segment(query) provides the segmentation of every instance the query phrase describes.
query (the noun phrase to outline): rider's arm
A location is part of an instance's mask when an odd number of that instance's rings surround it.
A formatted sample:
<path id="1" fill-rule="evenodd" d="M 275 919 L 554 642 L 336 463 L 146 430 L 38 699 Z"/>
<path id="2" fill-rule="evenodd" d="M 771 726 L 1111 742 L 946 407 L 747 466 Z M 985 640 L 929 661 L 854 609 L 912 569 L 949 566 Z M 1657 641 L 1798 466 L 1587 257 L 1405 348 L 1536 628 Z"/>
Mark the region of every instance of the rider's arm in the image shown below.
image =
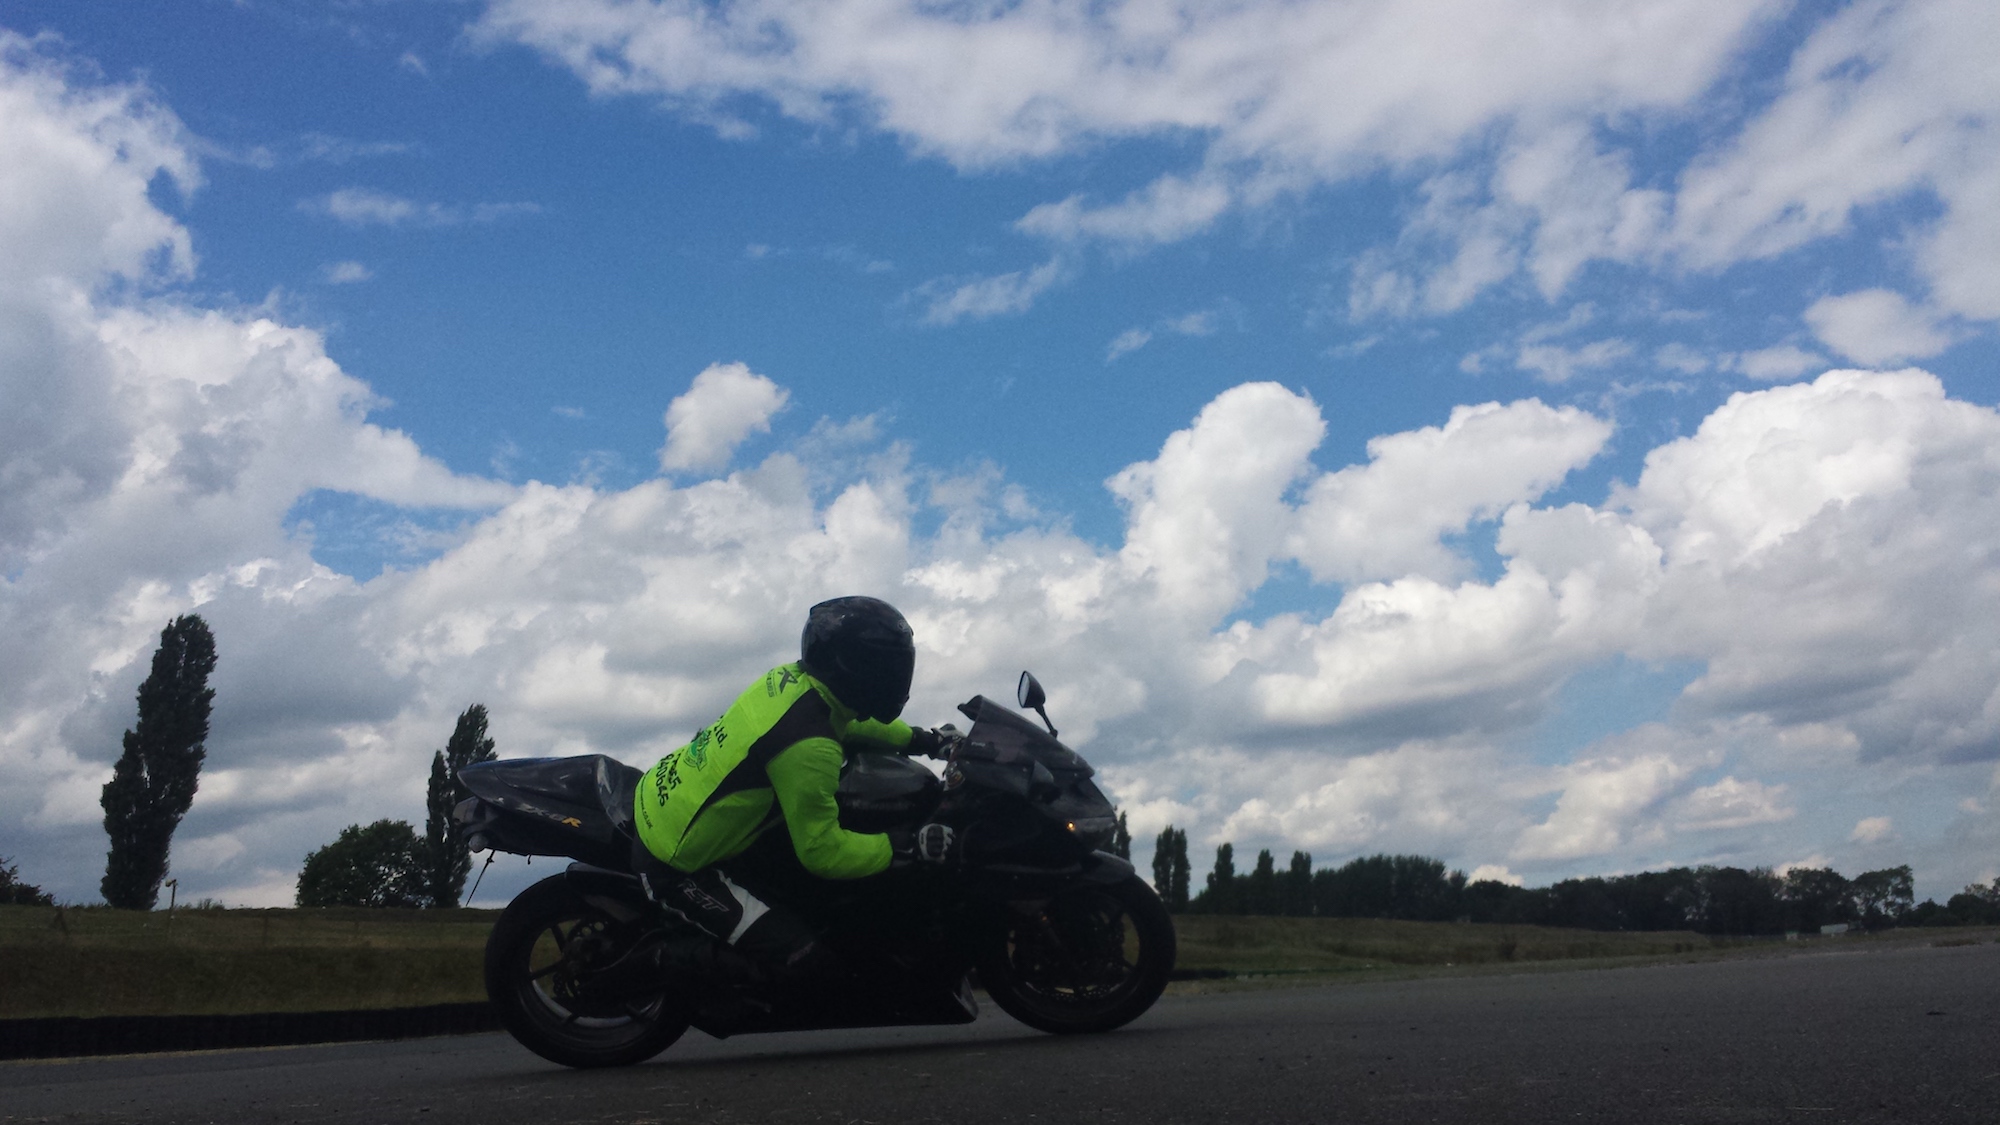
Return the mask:
<path id="1" fill-rule="evenodd" d="M 912 727 L 900 718 L 886 723 L 870 720 L 858 720 L 848 724 L 844 740 L 849 743 L 861 742 L 875 744 L 893 750 L 902 750 L 908 747 L 912 736 Z"/>
<path id="2" fill-rule="evenodd" d="M 828 738 L 816 737 L 801 740 L 773 757 L 766 769 L 800 862 L 811 874 L 828 879 L 851 879 L 875 874 L 889 867 L 892 851 L 887 835 L 854 833 L 840 827 L 835 796 L 844 755 L 839 744 Z M 908 727 L 903 724 L 906 743 Z"/>

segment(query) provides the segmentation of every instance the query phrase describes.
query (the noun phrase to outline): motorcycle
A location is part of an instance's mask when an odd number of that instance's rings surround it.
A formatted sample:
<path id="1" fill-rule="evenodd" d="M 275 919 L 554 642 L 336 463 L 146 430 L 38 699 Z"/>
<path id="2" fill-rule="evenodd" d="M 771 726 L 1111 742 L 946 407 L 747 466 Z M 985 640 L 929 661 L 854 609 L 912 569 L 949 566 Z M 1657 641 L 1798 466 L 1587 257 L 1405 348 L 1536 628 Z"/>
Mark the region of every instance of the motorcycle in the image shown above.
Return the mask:
<path id="1" fill-rule="evenodd" d="M 484 972 L 488 995 L 506 1030 L 537 1055 L 572 1068 L 628 1065 L 652 1058 L 693 1027 L 717 1037 L 760 1032 L 970 1022 L 977 1014 L 972 978 L 1003 1011 L 1033 1028 L 1059 1034 L 1109 1031 L 1136 1019 L 1160 997 L 1175 963 L 1176 937 L 1169 912 L 1130 863 L 1106 851 L 1115 830 L 1113 811 L 1084 759 L 1057 740 L 1040 683 L 1023 671 L 1016 702 L 1038 714 L 1046 731 L 1020 713 L 978 695 L 959 707 L 972 727 L 948 744 L 942 778 L 905 756 L 872 752 L 850 753 L 836 792 L 843 827 L 879 833 L 939 821 L 956 832 L 956 862 L 938 870 L 924 866 L 850 882 L 823 882 L 814 920 L 850 978 L 836 998 L 769 996 L 748 983 L 674 978 L 607 992 L 612 968 L 650 942 L 705 942 L 715 958 L 731 955 L 705 933 L 652 901 L 634 870 L 634 791 L 643 773 L 606 756 L 494 761 L 468 766 L 460 776 L 471 794 L 453 812 L 471 849 L 571 858 L 566 871 L 529 886 L 501 913 L 486 944 Z"/>

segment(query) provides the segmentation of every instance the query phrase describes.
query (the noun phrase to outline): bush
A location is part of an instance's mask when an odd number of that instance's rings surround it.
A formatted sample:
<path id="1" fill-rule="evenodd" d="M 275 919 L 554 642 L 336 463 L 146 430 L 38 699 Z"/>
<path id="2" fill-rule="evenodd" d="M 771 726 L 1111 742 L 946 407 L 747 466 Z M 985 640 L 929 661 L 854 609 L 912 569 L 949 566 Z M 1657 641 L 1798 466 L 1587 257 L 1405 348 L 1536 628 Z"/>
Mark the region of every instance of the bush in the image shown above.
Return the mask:
<path id="1" fill-rule="evenodd" d="M 422 843 L 408 822 L 383 819 L 367 826 L 351 825 L 343 830 L 334 842 L 311 853 L 306 859 L 297 883 L 297 904 L 302 907 L 350 906 L 377 907 L 416 907 L 430 905 Z"/>
<path id="2" fill-rule="evenodd" d="M 1447 920 L 1460 914 L 1460 897 L 1465 887 L 1465 876 L 1458 871 L 1447 872 L 1443 862 L 1419 855 L 1377 855 L 1353 859 L 1339 868 L 1319 870 L 1311 876 L 1313 913 L 1328 917 L 1366 917 L 1417 920 Z"/>
<path id="3" fill-rule="evenodd" d="M 1949 910 L 1932 899 L 1927 899 L 1915 906 L 1902 917 L 1899 924 L 1906 926 L 1949 926 L 1958 925 L 1959 921 Z"/>
<path id="4" fill-rule="evenodd" d="M 0 857 L 0 905 L 54 906 L 53 897 L 39 887 L 20 880 L 17 867 Z"/>
<path id="5" fill-rule="evenodd" d="M 1960 924 L 1975 925 L 2000 924 L 2000 895 L 1996 895 L 1987 888 L 1976 884 L 1951 897 L 1946 904 L 1946 909 Z"/>

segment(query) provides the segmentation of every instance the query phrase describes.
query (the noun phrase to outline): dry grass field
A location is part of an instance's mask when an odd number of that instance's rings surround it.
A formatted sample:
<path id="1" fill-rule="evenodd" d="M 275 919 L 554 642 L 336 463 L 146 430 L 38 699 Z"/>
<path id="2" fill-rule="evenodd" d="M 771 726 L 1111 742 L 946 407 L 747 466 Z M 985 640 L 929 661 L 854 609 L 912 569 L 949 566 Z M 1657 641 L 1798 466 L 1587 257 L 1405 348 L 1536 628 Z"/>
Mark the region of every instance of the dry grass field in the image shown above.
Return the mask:
<path id="1" fill-rule="evenodd" d="M 0 1017 L 213 1014 L 414 1006 L 484 999 L 479 969 L 485 936 L 499 911 L 467 909 L 448 911 L 343 909 L 189 910 L 146 913 L 105 909 L 0 906 Z M 1728 954 L 1746 945 L 1689 933 L 1610 933 L 1537 927 L 1347 919 L 1182 916 L 1176 917 L 1181 967 L 1323 981 L 1390 974 L 1491 971 L 1497 967 L 1605 964 Z M 2000 932 L 1924 930 L 1842 941 L 1964 943 L 1993 940 Z M 1777 951 L 1768 940 L 1755 946 Z"/>
<path id="2" fill-rule="evenodd" d="M 0 1017 L 243 1013 L 410 1006 L 484 999 L 479 956 L 497 910 L 433 911 L 348 909 L 194 910 L 142 912 L 105 909 L 0 906 Z"/>

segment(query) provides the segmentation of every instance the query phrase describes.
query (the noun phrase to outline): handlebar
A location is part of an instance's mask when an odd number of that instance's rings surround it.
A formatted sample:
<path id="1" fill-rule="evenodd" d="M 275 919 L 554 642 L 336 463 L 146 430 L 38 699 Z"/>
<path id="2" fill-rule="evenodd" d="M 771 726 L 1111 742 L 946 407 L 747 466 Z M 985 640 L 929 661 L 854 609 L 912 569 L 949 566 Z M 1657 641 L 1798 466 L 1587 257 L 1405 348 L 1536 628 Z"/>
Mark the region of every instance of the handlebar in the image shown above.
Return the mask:
<path id="1" fill-rule="evenodd" d="M 967 736 L 950 723 L 937 728 L 917 732 L 930 737 L 920 740 L 928 744 L 927 748 L 917 749 L 914 737 L 912 745 L 906 752 L 906 756 L 922 756 L 941 761 L 949 760 L 964 743 Z"/>

